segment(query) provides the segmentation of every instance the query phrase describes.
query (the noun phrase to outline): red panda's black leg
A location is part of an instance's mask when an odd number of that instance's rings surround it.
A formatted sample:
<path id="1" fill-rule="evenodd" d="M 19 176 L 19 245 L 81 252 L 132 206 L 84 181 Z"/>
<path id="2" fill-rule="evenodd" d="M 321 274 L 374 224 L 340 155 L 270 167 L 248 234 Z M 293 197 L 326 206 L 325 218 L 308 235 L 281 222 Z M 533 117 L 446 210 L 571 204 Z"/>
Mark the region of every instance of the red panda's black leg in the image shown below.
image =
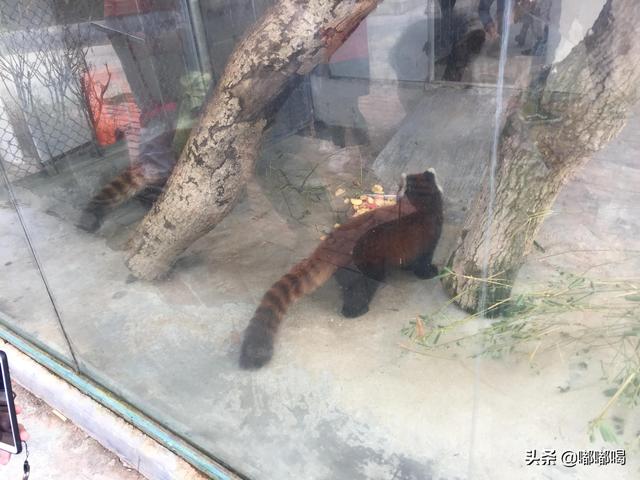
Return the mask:
<path id="1" fill-rule="evenodd" d="M 336 278 L 338 282 L 342 287 L 343 301 L 342 315 L 348 318 L 354 318 L 362 315 L 368 312 L 370 303 L 379 285 L 379 281 L 363 273 L 355 267 L 339 269 L 336 273 Z M 384 276 L 377 272 L 375 273 L 371 272 L 374 276 L 382 278 Z"/>
<path id="2" fill-rule="evenodd" d="M 429 279 L 435 277 L 439 272 L 437 267 L 432 264 L 433 250 L 429 250 L 418 257 L 410 264 L 411 269 L 418 278 L 425 279 Z"/>
<path id="3" fill-rule="evenodd" d="M 97 231 L 101 225 L 103 219 L 105 215 L 106 208 L 104 206 L 92 201 L 84 209 L 77 224 L 78 227 L 90 233 Z"/>
<path id="4" fill-rule="evenodd" d="M 378 287 L 378 282 L 361 274 L 359 281 L 354 282 L 351 287 L 343 290 L 343 303 L 342 314 L 347 318 L 354 318 L 363 315 L 368 312 L 370 303 Z"/>

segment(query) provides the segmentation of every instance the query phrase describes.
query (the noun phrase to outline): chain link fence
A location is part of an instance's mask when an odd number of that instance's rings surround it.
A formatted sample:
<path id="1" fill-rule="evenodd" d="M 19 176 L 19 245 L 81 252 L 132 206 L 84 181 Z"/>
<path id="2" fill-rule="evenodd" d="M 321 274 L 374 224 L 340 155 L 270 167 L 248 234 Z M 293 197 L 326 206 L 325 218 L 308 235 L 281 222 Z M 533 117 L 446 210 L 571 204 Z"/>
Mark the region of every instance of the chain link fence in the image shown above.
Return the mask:
<path id="1" fill-rule="evenodd" d="M 115 142 L 104 138 L 105 129 L 111 128 L 125 137 L 130 160 L 137 159 L 141 138 L 141 113 L 161 107 L 179 103 L 184 95 L 180 80 L 187 72 L 199 70 L 193 49 L 188 48 L 193 42 L 193 34 L 187 13 L 175 10 L 151 10 L 135 15 L 110 17 L 100 21 L 93 1 L 90 13 L 69 17 L 69 11 L 59 7 L 64 4 L 57 0 L 0 0 L 0 158 L 10 179 L 14 181 L 40 172 L 57 173 L 61 163 L 57 162 L 77 150 L 90 151 Z M 273 143 L 302 129 L 312 121 L 313 110 L 310 84 L 308 76 L 294 90 L 278 113 L 274 127 L 267 133 L 267 143 Z M 251 22 L 237 26 L 238 31 L 229 32 L 222 28 L 228 19 L 221 13 L 212 19 L 207 32 L 214 52 L 223 40 L 233 44 Z"/>
<path id="2" fill-rule="evenodd" d="M 79 26 L 58 26 L 55 18 L 53 1 L 47 0 L 24 2 L 18 0 L 0 0 L 0 156 L 10 179 L 15 180 L 45 170 L 56 172 L 56 161 L 68 153 L 93 141 L 89 107 L 82 88 L 83 73 L 88 67 L 86 59 L 86 41 Z"/>

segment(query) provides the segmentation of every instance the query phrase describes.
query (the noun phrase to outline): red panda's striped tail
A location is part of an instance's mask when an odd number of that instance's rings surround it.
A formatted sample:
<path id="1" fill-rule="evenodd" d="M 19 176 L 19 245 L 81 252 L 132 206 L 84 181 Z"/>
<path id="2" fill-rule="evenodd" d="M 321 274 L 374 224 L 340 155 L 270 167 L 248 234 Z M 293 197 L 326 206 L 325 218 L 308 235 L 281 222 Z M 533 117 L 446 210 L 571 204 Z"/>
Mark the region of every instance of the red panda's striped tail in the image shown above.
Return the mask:
<path id="1" fill-rule="evenodd" d="M 257 369 L 268 363 L 273 354 L 274 340 L 285 313 L 291 304 L 305 295 L 309 294 L 326 282 L 338 268 L 334 265 L 311 256 L 296 265 L 267 291 L 249 324 L 245 332 L 240 354 L 240 366 L 245 369 Z"/>
<path id="2" fill-rule="evenodd" d="M 127 168 L 98 192 L 84 208 L 77 226 L 82 229 L 91 233 L 96 231 L 101 225 L 105 214 L 110 210 L 128 200 L 140 192 L 145 188 L 157 182 L 158 178 L 149 176 L 145 171 L 144 167 L 139 165 L 134 165 Z"/>

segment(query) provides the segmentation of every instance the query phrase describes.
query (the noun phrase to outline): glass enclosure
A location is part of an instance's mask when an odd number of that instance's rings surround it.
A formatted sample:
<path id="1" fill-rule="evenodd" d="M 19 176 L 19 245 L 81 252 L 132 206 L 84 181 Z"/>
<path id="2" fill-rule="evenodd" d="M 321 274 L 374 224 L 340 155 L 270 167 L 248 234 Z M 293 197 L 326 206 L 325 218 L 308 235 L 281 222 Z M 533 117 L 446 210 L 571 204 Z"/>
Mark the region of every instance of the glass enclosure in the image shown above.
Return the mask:
<path id="1" fill-rule="evenodd" d="M 640 11 L 631 0 L 343 0 L 296 2 L 273 0 L 36 0 L 0 0 L 0 270 L 0 323 L 95 382 L 245 479 L 638 478 L 640 439 L 640 191 L 640 108 L 635 103 L 640 49 L 633 18 Z M 154 278 L 140 274 L 140 252 L 158 251 L 185 235 L 190 239 Z M 261 72 L 245 86 L 234 78 L 246 62 Z M 216 166 L 228 161 L 248 166 L 221 179 Z M 211 223 L 196 233 L 181 230 L 191 216 Z M 216 113 L 226 109 L 247 112 L 216 124 Z M 235 56 L 233 51 L 263 35 L 254 50 Z M 289 11 L 286 23 L 267 23 Z M 300 66 L 282 68 L 282 57 Z M 212 184 L 187 185 L 207 177 Z"/>

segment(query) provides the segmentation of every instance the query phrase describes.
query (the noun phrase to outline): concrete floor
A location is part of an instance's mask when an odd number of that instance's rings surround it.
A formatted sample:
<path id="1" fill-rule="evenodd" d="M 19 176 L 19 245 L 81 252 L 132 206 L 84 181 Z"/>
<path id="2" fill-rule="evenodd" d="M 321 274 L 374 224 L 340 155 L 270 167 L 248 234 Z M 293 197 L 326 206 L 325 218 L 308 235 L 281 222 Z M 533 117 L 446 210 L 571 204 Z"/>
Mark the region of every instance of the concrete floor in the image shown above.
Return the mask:
<path id="1" fill-rule="evenodd" d="M 473 477 L 490 479 L 525 478 L 637 478 L 637 456 L 629 449 L 627 467 L 524 467 L 525 451 L 533 448 L 598 449 L 607 445 L 589 443 L 586 426 L 605 404 L 597 352 L 581 358 L 564 358 L 562 352 L 550 353 L 533 369 L 524 356 L 495 361 L 470 359 L 470 351 L 420 356 L 398 346 L 404 339 L 400 331 L 415 315 L 433 310 L 448 300 L 437 281 L 419 281 L 404 272 L 394 273 L 375 298 L 370 313 L 354 321 L 341 318 L 337 286 L 332 282 L 290 309 L 272 364 L 256 374 L 239 371 L 236 364 L 241 332 L 265 289 L 296 260 L 307 254 L 324 230 L 335 222 L 334 205 L 284 189 L 277 169 L 283 169 L 294 183 L 321 161 L 309 185 L 328 185 L 329 192 L 357 177 L 363 157 L 357 146 L 341 150 L 322 140 L 294 136 L 264 153 L 258 178 L 249 185 L 247 198 L 211 233 L 191 247 L 166 281 L 151 284 L 129 282 L 121 248 L 143 210 L 136 204 L 114 213 L 98 235 L 87 235 L 72 226 L 88 184 L 97 184 L 99 167 L 71 169 L 67 175 L 16 187 L 26 221 L 82 368 L 100 382 L 170 428 L 251 478 L 448 479 L 468 477 L 470 457 L 473 453 Z M 554 216 L 548 220 L 538 239 L 548 252 L 531 256 L 520 278 L 524 288 L 542 280 L 559 266 L 574 270 L 592 268 L 601 279 L 638 274 L 638 257 L 627 252 L 638 250 L 637 186 L 640 174 L 633 158 L 640 148 L 634 136 L 640 117 L 636 114 L 623 135 L 597 157 L 562 194 Z M 21 242 L 15 241 L 3 248 L 3 297 L 19 327 L 41 339 L 55 338 L 57 327 L 51 317 L 21 315 L 22 306 L 42 300 L 20 292 L 23 285 L 33 285 Z M 458 229 L 452 215 L 436 259 L 441 265 Z M 2 209 L 3 231 L 18 231 L 15 217 L 9 209 Z M 462 146 L 455 161 L 465 158 Z M 605 249 L 597 258 L 589 253 Z M 451 318 L 462 316 L 452 308 Z"/>
<path id="2" fill-rule="evenodd" d="M 22 406 L 24 412 L 18 416 L 30 435 L 29 446 L 29 461 L 31 469 L 31 478 L 53 480 L 67 480 L 71 478 L 81 480 L 141 480 L 145 478 L 133 469 L 122 464 L 116 456 L 104 448 L 75 425 L 59 416 L 46 403 L 15 383 L 13 389 L 17 395 L 16 403 Z M 22 478 L 22 471 L 25 455 L 23 453 L 13 457 L 7 466 L 0 466 L 0 479 L 15 479 Z"/>
<path id="3" fill-rule="evenodd" d="M 169 278 L 157 283 L 131 282 L 124 262 L 124 244 L 145 209 L 135 202 L 113 213 L 97 235 L 89 235 L 73 227 L 81 207 L 97 187 L 127 161 L 122 144 L 108 151 L 104 158 L 70 158 L 59 176 L 33 178 L 14 184 L 20 207 L 82 371 L 169 428 L 252 479 L 424 480 L 429 479 L 562 479 L 639 478 L 638 447 L 627 446 L 627 466 L 525 467 L 527 449 L 583 450 L 620 447 L 588 442 L 587 424 L 607 403 L 601 378 L 601 351 L 568 357 L 560 349 L 538 359 L 534 369 L 525 355 L 496 360 L 470 358 L 473 349 L 419 355 L 399 346 L 406 341 L 400 330 L 419 314 L 436 310 L 448 300 L 437 280 L 419 281 L 405 272 L 395 272 L 377 294 L 367 315 L 351 321 L 341 317 L 338 289 L 333 281 L 290 309 L 278 342 L 275 357 L 269 367 L 253 374 L 238 370 L 237 359 L 242 331 L 265 290 L 296 261 L 307 255 L 325 232 L 340 218 L 344 205 L 331 195 L 340 186 L 355 191 L 354 181 L 369 187 L 380 176 L 391 191 L 401 170 L 417 171 L 435 165 L 447 194 L 447 225 L 435 260 L 440 266 L 454 244 L 462 219 L 481 178 L 479 174 L 491 134 L 492 94 L 472 89 L 443 89 L 425 94 L 390 89 L 387 84 L 361 100 L 361 112 L 377 136 L 373 143 L 397 128 L 409 105 L 415 108 L 374 164 L 370 150 L 356 147 L 340 149 L 320 138 L 294 136 L 263 151 L 256 178 L 249 183 L 246 197 L 215 230 L 198 241 L 181 257 Z M 518 288 L 532 288 L 562 269 L 579 272 L 586 270 L 602 279 L 637 276 L 640 266 L 638 132 L 640 112 L 637 108 L 625 133 L 596 157 L 564 191 L 538 238 L 547 251 L 531 255 L 521 273 Z M 13 326 L 68 359 L 70 355 L 13 211 L 0 191 L 0 227 L 4 233 L 0 253 L 0 309 Z M 326 189 L 300 192 L 286 186 L 281 171 L 296 185 L 317 165 L 306 186 Z M 616 408 L 615 415 L 627 416 L 629 442 L 640 427 L 630 412 Z M 578 320 L 597 323 L 600 317 L 584 315 Z M 465 315 L 450 307 L 451 320 Z M 446 129 L 443 119 L 459 130 Z M 376 98 L 386 98 L 382 109 Z"/>

